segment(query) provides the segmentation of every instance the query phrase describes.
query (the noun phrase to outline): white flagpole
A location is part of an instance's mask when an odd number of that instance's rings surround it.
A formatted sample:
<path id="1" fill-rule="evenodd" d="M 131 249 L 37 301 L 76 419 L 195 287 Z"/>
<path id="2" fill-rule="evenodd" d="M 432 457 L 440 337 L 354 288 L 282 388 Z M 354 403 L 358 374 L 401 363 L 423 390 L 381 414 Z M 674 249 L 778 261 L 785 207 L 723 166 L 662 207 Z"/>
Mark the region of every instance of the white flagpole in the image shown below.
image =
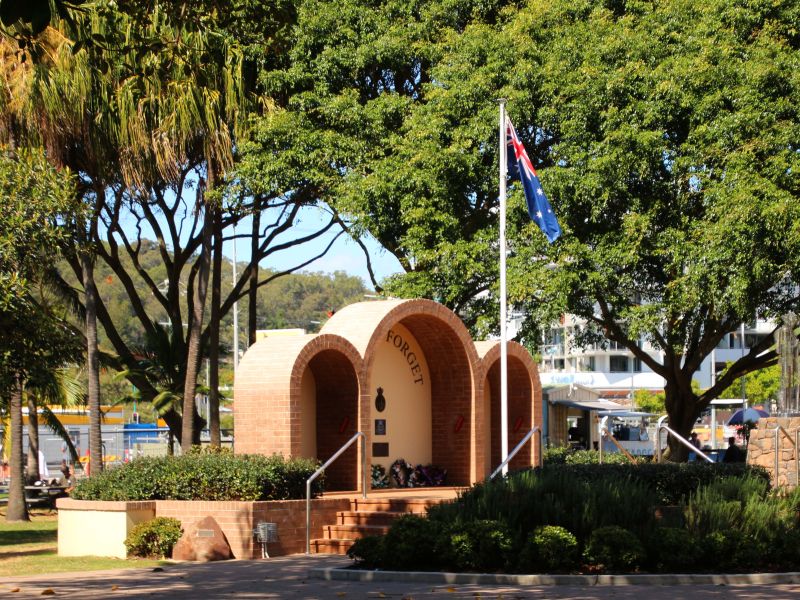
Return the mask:
<path id="1" fill-rule="evenodd" d="M 500 415 L 501 453 L 502 461 L 505 462 L 508 456 L 508 405 L 507 382 L 507 333 L 506 329 L 507 319 L 506 292 L 506 193 L 507 159 L 506 123 L 505 99 L 500 99 L 499 104 L 500 119 L 499 124 L 499 141 L 500 145 L 499 162 L 499 209 L 500 213 L 499 232 L 500 262 L 500 356 L 501 380 Z M 509 465 L 505 465 L 502 470 L 503 475 L 507 474 Z"/>

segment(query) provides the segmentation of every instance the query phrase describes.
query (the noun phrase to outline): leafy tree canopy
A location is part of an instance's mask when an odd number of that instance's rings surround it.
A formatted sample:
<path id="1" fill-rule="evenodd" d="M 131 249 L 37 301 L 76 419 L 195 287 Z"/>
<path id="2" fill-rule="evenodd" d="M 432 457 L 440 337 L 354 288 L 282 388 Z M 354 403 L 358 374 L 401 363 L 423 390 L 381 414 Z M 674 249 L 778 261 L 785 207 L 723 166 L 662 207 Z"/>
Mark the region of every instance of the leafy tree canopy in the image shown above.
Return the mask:
<path id="1" fill-rule="evenodd" d="M 692 376 L 722 337 L 755 314 L 775 318 L 797 305 L 800 211 L 798 197 L 800 14 L 794 2 L 712 0 L 699 4 L 685 0 L 660 2 L 532 1 L 523 5 L 459 0 L 435 5 L 414 2 L 346 3 L 317 0 L 300 5 L 292 68 L 275 75 L 271 85 L 295 92 L 286 109 L 313 131 L 329 170 L 333 202 L 397 256 L 407 273 L 387 283 L 391 293 L 433 297 L 457 309 L 476 330 L 493 330 L 496 283 L 497 97 L 504 97 L 566 233 L 552 247 L 526 218 L 518 188 L 510 193 L 510 300 L 529 314 L 527 341 L 535 344 L 538 328 L 566 310 L 586 319 L 582 340 L 612 339 L 627 347 L 666 381 L 665 400 L 673 427 L 686 434 L 703 408 L 738 376 L 776 361 L 767 338 L 729 368 L 710 390 L 692 391 Z M 642 338 L 655 345 L 660 357 L 641 351 Z"/>

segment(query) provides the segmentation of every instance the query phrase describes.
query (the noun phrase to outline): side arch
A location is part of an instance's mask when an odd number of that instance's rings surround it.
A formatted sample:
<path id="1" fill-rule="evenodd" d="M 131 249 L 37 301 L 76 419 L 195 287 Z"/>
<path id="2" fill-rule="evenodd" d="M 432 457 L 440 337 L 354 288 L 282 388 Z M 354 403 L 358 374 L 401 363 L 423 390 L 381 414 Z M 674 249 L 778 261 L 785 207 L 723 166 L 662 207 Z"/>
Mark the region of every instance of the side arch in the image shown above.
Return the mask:
<path id="1" fill-rule="evenodd" d="M 544 430 L 542 396 L 541 385 L 537 366 L 527 349 L 515 342 L 509 342 L 507 347 L 508 361 L 508 448 L 510 452 L 535 425 Z M 482 386 L 485 421 L 485 433 L 483 451 L 487 465 L 485 475 L 490 474 L 502 461 L 501 449 L 500 394 L 501 375 L 500 366 L 500 341 L 476 342 L 476 348 L 481 358 L 483 380 Z M 537 464 L 539 458 L 538 435 L 534 437 L 508 464 L 511 469 L 523 468 Z"/>
<path id="2" fill-rule="evenodd" d="M 359 374 L 363 369 L 361 355 L 346 339 L 333 335 L 302 335 L 266 338 L 250 347 L 240 362 L 235 385 L 234 419 L 236 431 L 234 449 L 236 453 L 280 454 L 286 456 L 305 456 L 325 461 L 359 429 Z M 358 449 L 354 446 L 328 469 L 326 475 L 327 489 L 356 489 L 360 479 Z"/>

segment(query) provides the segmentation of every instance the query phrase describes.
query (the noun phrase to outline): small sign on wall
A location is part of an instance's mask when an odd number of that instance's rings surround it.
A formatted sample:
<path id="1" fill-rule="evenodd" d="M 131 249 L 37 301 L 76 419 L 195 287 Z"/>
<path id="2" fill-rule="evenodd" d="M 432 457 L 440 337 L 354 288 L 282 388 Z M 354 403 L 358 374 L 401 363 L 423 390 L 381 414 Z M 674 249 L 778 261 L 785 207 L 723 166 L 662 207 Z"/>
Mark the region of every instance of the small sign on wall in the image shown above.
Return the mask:
<path id="1" fill-rule="evenodd" d="M 372 448 L 372 453 L 373 457 L 389 457 L 389 443 L 373 443 Z"/>
<path id="2" fill-rule="evenodd" d="M 375 423 L 374 427 L 375 435 L 386 435 L 386 419 L 375 419 Z"/>

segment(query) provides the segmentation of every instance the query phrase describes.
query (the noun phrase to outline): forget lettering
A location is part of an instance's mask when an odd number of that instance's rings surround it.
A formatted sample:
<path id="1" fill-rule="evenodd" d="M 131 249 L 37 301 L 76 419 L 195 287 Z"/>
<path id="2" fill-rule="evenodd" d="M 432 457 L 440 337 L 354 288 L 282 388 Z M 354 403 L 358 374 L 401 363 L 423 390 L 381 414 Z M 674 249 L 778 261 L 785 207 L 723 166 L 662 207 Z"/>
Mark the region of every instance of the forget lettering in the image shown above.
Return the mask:
<path id="1" fill-rule="evenodd" d="M 410 348 L 409 343 L 403 340 L 403 338 L 392 330 L 387 331 L 386 341 L 389 342 L 402 353 L 411 369 L 412 375 L 419 375 L 414 381 L 415 384 L 424 384 L 421 366 L 418 361 L 416 355 L 413 351 L 409 352 Z"/>

